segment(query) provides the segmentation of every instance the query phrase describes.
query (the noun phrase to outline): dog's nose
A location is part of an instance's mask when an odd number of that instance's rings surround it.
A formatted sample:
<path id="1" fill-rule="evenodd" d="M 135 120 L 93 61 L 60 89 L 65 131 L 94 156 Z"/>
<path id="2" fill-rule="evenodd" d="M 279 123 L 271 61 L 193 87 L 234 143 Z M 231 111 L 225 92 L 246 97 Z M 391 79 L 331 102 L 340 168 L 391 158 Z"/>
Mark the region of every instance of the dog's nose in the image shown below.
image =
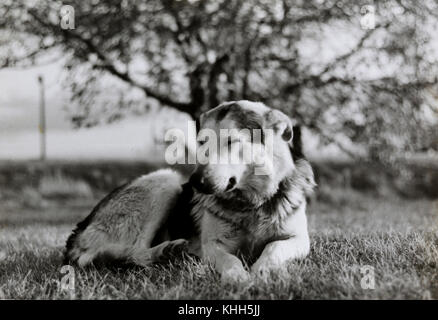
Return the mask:
<path id="1" fill-rule="evenodd" d="M 206 180 L 202 173 L 203 172 L 197 172 L 193 173 L 189 180 L 189 183 L 196 189 L 200 192 L 206 194 L 212 194 L 213 192 L 213 188 L 211 184 Z"/>
<path id="2" fill-rule="evenodd" d="M 228 184 L 225 191 L 231 191 L 235 186 L 237 182 L 235 177 L 231 177 L 229 180 Z"/>

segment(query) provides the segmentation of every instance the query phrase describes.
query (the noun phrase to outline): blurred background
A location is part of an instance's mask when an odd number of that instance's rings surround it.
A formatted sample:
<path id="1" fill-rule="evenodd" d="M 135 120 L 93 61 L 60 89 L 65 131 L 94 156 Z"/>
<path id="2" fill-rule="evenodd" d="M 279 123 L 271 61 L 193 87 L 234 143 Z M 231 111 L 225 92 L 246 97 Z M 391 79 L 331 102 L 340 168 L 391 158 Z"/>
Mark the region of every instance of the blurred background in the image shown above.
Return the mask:
<path id="1" fill-rule="evenodd" d="M 59 1 L 3 0 L 0 4 L 0 198 L 6 206 L 15 207 L 17 194 L 22 206 L 41 207 L 54 199 L 95 198 L 126 180 L 155 168 L 164 166 L 164 132 L 170 128 L 186 128 L 186 122 L 224 101 L 245 99 L 263 102 L 290 115 L 294 123 L 294 142 L 314 164 L 320 187 L 319 196 L 335 186 L 381 195 L 389 192 L 404 197 L 438 197 L 438 1 L 390 1 L 192 0 L 161 0 L 147 1 L 127 0 Z"/>

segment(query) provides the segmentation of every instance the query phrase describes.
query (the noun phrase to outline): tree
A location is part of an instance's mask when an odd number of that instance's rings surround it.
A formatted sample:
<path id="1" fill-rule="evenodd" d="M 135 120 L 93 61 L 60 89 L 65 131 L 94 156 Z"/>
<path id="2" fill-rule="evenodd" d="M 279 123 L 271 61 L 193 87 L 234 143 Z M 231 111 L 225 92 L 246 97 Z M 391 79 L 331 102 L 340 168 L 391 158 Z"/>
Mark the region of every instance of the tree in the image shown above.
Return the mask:
<path id="1" fill-rule="evenodd" d="M 75 29 L 60 28 L 60 1 L 38 1 L 31 7 L 26 0 L 10 0 L 0 5 L 0 15 L 5 17 L 2 27 L 6 29 L 8 54 L 0 60 L 0 66 L 24 64 L 52 51 L 61 50 L 67 61 L 68 82 L 73 92 L 72 99 L 78 102 L 71 120 L 78 125 L 95 124 L 102 114 L 98 109 L 96 96 L 102 96 L 102 79 L 117 82 L 123 90 L 118 99 L 111 99 L 117 114 L 131 102 L 125 93 L 133 89 L 141 91 L 148 101 L 173 108 L 195 117 L 222 101 L 243 99 L 258 100 L 288 113 L 296 122 L 296 136 L 300 136 L 300 128 L 305 127 L 320 136 L 324 142 L 335 143 L 348 154 L 358 153 L 352 146 L 362 146 L 368 155 L 379 160 L 395 153 L 423 149 L 430 127 L 426 125 L 421 112 L 422 100 L 421 90 L 436 83 L 437 59 L 428 53 L 437 21 L 437 1 L 388 1 L 376 3 L 377 22 L 374 28 L 363 28 L 361 24 L 366 6 L 349 1 L 235 0 L 180 0 L 130 1 L 98 0 L 90 2 L 77 0 L 62 3 L 71 5 L 75 11 Z M 332 58 L 324 56 L 329 37 L 336 42 L 336 33 L 348 36 Z M 306 41 L 323 47 L 320 51 L 313 51 L 313 56 L 306 55 Z"/>

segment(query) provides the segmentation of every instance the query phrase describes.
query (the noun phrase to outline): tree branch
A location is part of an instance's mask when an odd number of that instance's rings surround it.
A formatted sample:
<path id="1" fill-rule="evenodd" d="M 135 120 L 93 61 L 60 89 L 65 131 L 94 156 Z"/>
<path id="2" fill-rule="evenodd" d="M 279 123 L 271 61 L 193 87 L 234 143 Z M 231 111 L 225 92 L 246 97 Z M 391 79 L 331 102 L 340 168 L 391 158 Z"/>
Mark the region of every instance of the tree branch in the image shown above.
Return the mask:
<path id="1" fill-rule="evenodd" d="M 42 51 L 46 51 L 55 47 L 57 46 L 54 44 L 52 45 L 44 45 L 33 51 L 29 53 L 24 56 L 14 58 L 6 57 L 2 63 L 0 63 L 0 69 L 5 68 L 9 68 L 14 67 L 20 62 L 36 58 L 41 52 Z"/>
<path id="2" fill-rule="evenodd" d="M 180 111 L 192 114 L 193 112 L 192 107 L 193 105 L 191 101 L 187 103 L 175 101 L 165 96 L 138 82 L 130 76 L 128 72 L 123 72 L 117 69 L 107 56 L 96 47 L 91 39 L 85 38 L 73 31 L 65 29 L 59 28 L 59 26 L 48 23 L 40 18 L 33 10 L 28 10 L 29 14 L 42 25 L 53 30 L 58 30 L 63 38 L 64 40 L 64 45 L 71 47 L 70 40 L 73 39 L 84 45 L 89 52 L 95 54 L 102 63 L 94 66 L 108 72 L 123 81 L 129 83 L 129 84 L 142 90 L 146 95 L 155 99 L 163 104 L 174 108 Z"/>

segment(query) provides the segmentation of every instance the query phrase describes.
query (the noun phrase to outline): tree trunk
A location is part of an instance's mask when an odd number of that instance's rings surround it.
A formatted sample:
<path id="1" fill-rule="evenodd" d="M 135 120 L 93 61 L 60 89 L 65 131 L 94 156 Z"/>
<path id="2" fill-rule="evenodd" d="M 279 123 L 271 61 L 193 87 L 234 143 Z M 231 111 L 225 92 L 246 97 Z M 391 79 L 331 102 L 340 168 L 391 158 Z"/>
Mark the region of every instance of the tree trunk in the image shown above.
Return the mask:
<path id="1" fill-rule="evenodd" d="M 211 67 L 208 80 L 208 89 L 209 93 L 208 104 L 208 108 L 212 108 L 216 107 L 220 103 L 218 99 L 218 83 L 219 77 L 222 72 L 225 72 L 224 68 L 224 64 L 228 62 L 229 58 L 228 54 L 225 54 L 216 60 L 214 64 Z"/>
<path id="2" fill-rule="evenodd" d="M 201 109 L 205 101 L 205 95 L 204 90 L 202 87 L 202 80 L 203 68 L 204 67 L 200 66 L 194 70 L 190 75 L 189 80 L 190 91 L 191 105 L 190 111 L 188 112 L 195 120 L 201 112 Z"/>

